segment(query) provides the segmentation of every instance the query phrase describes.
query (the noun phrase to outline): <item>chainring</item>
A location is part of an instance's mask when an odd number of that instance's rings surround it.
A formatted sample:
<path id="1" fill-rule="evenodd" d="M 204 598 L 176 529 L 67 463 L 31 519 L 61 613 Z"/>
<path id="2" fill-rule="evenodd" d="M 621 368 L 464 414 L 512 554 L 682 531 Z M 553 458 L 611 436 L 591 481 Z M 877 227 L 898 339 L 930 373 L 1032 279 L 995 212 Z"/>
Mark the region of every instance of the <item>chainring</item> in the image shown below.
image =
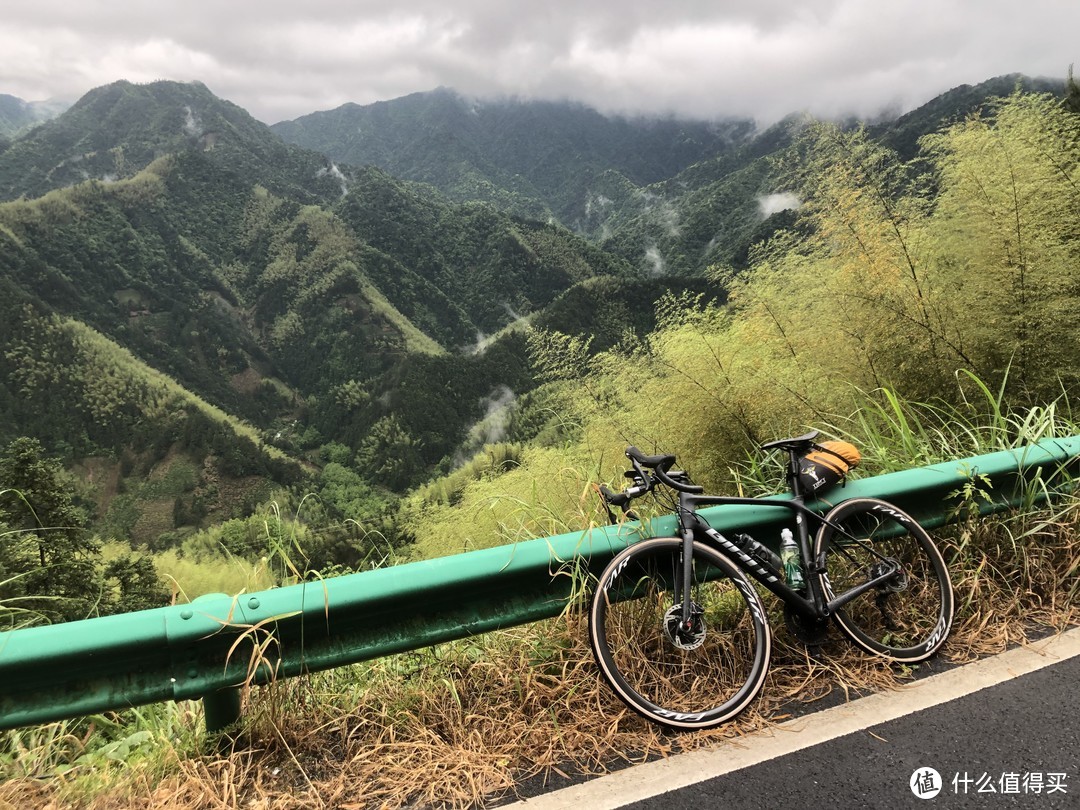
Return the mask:
<path id="1" fill-rule="evenodd" d="M 810 619 L 796 611 L 789 605 L 785 603 L 784 612 L 785 623 L 788 630 L 794 637 L 806 646 L 813 647 L 823 644 L 826 640 L 829 623 L 829 619 Z"/>

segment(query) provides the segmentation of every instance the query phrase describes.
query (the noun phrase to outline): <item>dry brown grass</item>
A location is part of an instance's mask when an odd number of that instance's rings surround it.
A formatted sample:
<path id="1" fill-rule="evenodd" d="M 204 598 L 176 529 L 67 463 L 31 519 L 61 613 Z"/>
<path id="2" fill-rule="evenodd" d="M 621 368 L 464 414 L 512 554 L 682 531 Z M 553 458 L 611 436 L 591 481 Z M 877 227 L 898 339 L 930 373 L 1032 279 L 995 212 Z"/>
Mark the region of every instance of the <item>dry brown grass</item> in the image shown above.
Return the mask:
<path id="1" fill-rule="evenodd" d="M 832 632 L 818 657 L 790 637 L 776 611 L 774 663 L 760 700 L 735 722 L 705 733 L 668 734 L 644 721 L 621 705 L 597 676 L 579 614 L 373 662 L 360 667 L 279 683 L 249 695 L 243 741 L 225 755 L 186 755 L 174 749 L 160 779 L 133 766 L 92 796 L 78 795 L 63 779 L 21 779 L 0 784 L 0 808 L 77 806 L 105 810 L 122 807 L 223 809 L 477 807 L 512 795 L 523 781 L 571 772 L 600 773 L 622 765 L 687 750 L 733 742 L 827 696 L 849 698 L 907 683 L 916 673 L 863 656 Z M 1036 632 L 1064 629 L 1077 622 L 1078 507 L 1048 518 L 962 525 L 939 538 L 946 559 L 951 561 L 958 602 L 957 621 L 942 658 L 957 664 L 1000 651 Z"/>

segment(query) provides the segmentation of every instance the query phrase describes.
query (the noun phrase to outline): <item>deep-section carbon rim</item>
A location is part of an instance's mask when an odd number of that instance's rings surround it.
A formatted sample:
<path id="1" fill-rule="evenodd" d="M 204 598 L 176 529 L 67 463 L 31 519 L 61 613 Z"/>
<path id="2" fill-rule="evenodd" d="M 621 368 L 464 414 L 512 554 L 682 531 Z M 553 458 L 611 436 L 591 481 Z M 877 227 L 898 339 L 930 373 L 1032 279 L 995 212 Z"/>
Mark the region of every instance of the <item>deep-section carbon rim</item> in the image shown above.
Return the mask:
<path id="1" fill-rule="evenodd" d="M 954 596 L 944 560 L 928 534 L 913 518 L 889 503 L 875 499 L 854 499 L 840 504 L 828 513 L 816 539 L 814 559 L 824 559 L 825 572 L 820 575 L 823 589 L 828 601 L 899 564 L 898 573 L 836 610 L 835 618 L 842 631 L 858 646 L 871 653 L 901 662 L 916 662 L 927 658 L 939 649 L 950 631 L 954 612 Z"/>
<path id="2" fill-rule="evenodd" d="M 693 543 L 692 621 L 681 633 L 670 623 L 673 616 L 681 616 L 682 595 L 675 597 L 682 570 L 682 541 L 676 538 L 659 538 L 640 542 L 618 553 L 602 574 L 590 607 L 589 621 L 590 641 L 601 672 L 620 698 L 636 711 L 658 724 L 681 729 L 699 729 L 717 725 L 734 717 L 758 695 L 767 674 L 771 649 L 771 633 L 760 596 L 744 575 L 720 553 L 699 543 Z"/>

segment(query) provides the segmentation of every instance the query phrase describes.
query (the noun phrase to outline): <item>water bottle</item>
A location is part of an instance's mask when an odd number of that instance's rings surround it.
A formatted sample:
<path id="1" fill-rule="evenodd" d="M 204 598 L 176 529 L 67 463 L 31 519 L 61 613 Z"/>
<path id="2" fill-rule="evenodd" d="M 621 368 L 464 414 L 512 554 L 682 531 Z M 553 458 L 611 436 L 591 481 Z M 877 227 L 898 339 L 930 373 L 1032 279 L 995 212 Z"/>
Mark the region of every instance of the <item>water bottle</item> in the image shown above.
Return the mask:
<path id="1" fill-rule="evenodd" d="M 806 586 L 801 568 L 800 553 L 792 532 L 789 528 L 784 528 L 781 533 L 780 558 L 787 582 L 792 589 L 801 590 Z"/>
<path id="2" fill-rule="evenodd" d="M 770 549 L 757 541 L 747 534 L 740 533 L 734 535 L 732 538 L 736 544 L 750 555 L 760 561 L 778 569 L 782 568 L 782 563 L 781 558 Z"/>

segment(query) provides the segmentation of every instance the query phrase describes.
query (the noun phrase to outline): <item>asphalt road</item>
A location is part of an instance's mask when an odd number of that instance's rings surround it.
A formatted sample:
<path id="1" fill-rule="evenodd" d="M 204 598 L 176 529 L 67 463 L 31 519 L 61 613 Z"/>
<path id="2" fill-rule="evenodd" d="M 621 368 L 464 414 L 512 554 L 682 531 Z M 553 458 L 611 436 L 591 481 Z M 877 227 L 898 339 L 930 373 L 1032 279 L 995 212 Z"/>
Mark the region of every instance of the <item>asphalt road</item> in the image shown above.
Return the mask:
<path id="1" fill-rule="evenodd" d="M 827 807 L 852 808 L 1080 808 L 1080 629 L 1059 637 L 934 676 L 900 692 L 876 695 L 807 716 L 737 746 L 727 745 L 637 767 L 519 803 L 521 808 L 632 808 L 636 810 L 677 810 L 681 808 L 770 809 Z"/>

